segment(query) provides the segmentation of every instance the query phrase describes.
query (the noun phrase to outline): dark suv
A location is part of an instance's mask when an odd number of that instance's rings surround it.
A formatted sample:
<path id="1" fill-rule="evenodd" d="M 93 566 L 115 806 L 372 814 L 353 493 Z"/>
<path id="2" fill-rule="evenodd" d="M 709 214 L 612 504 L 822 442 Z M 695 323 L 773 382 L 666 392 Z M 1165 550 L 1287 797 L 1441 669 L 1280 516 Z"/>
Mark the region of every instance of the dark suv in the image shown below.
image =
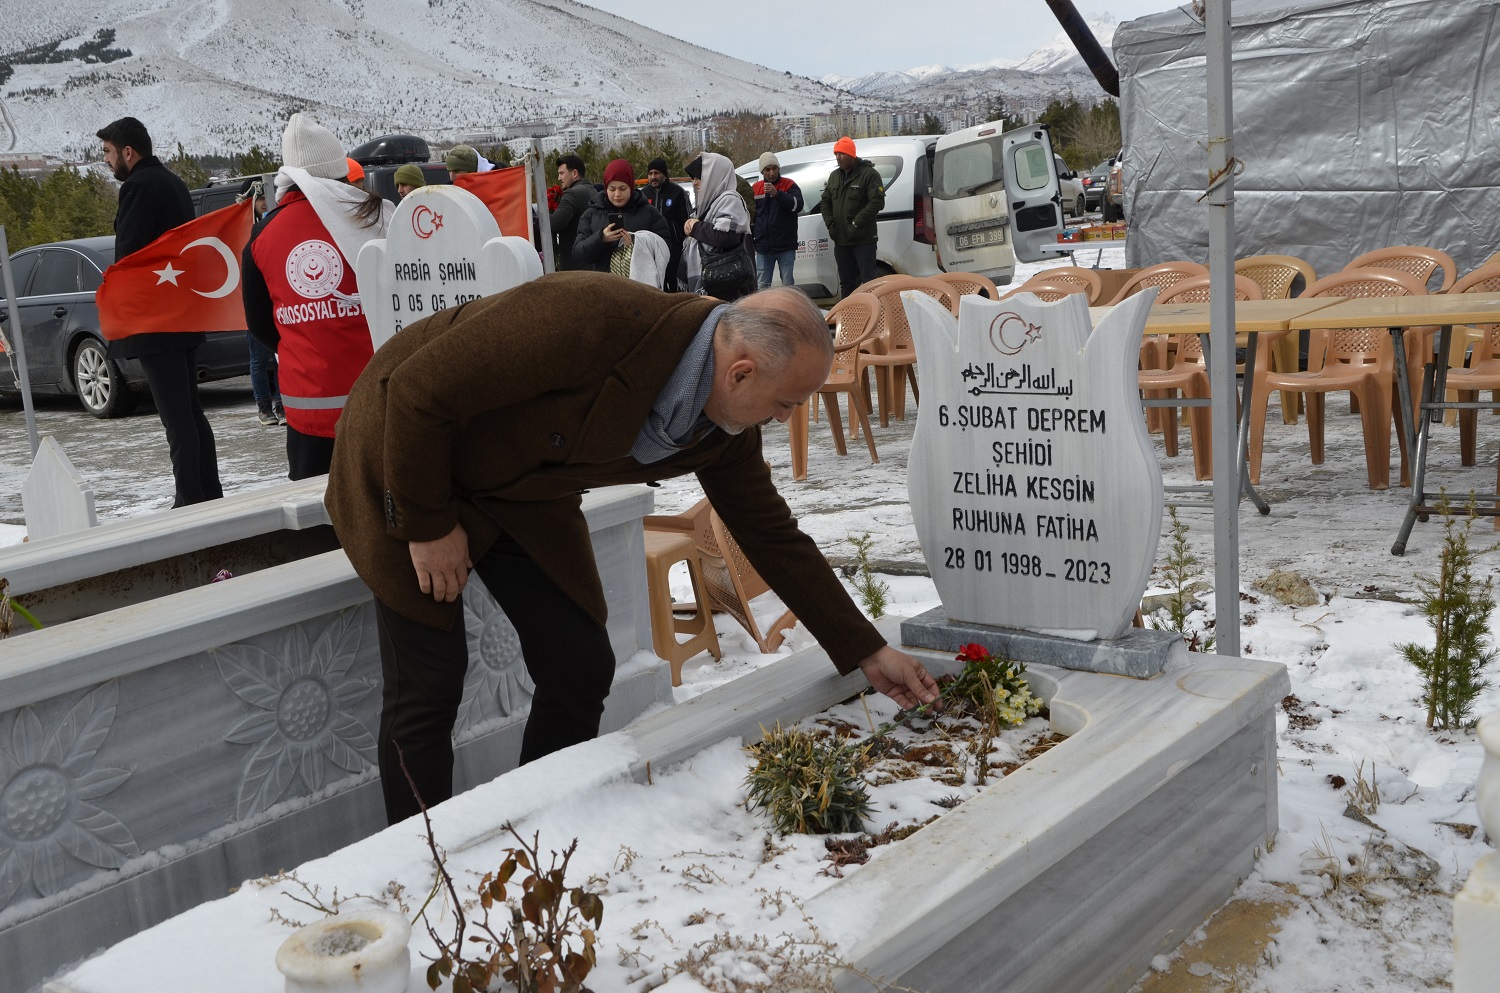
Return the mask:
<path id="1" fill-rule="evenodd" d="M 34 246 L 11 256 L 30 387 L 34 393 L 77 395 L 84 409 L 98 418 L 120 417 L 133 411 L 140 392 L 147 389 L 144 373 L 136 359 L 114 360 L 108 358 L 94 298 L 104 270 L 114 259 L 114 237 L 104 236 Z M 200 382 L 248 375 L 248 349 L 243 330 L 209 333 L 205 344 L 196 350 L 197 375 Z M 0 359 L 0 394 L 15 395 L 20 391 L 14 355 Z M 0 298 L 0 325 L 13 341 L 16 330 L 9 326 L 9 306 Z"/>

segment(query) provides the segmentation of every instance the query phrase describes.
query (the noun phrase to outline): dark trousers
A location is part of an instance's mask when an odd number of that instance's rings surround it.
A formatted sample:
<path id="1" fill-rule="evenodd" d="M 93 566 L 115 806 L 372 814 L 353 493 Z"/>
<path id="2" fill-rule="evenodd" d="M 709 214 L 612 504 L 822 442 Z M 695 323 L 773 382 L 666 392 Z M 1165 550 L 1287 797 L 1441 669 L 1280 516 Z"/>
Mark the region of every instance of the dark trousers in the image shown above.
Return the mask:
<path id="1" fill-rule="evenodd" d="M 614 673 L 615 659 L 607 634 L 538 568 L 513 540 L 502 537 L 474 568 L 516 629 L 527 668 L 535 689 L 519 755 L 522 764 L 596 736 Z M 469 663 L 468 636 L 462 621 L 446 632 L 406 618 L 376 600 L 376 613 L 383 673 L 382 712 L 379 734 L 379 764 L 388 822 L 393 824 L 417 813 L 419 808 L 395 747 L 399 743 L 406 768 L 424 804 L 431 806 L 452 796 L 453 763 L 452 736 Z"/>
<path id="2" fill-rule="evenodd" d="M 218 472 L 214 435 L 200 403 L 196 377 L 195 348 L 146 354 L 139 357 L 167 438 L 175 483 L 174 508 L 220 498 L 223 494 Z"/>
<path id="3" fill-rule="evenodd" d="M 304 434 L 288 425 L 286 447 L 289 468 L 288 479 L 295 481 L 329 473 L 335 438 Z"/>
<path id="4" fill-rule="evenodd" d="M 846 298 L 865 283 L 877 278 L 878 270 L 876 265 L 877 245 L 873 243 L 851 246 L 835 245 L 834 254 L 840 282 L 840 298 Z"/>

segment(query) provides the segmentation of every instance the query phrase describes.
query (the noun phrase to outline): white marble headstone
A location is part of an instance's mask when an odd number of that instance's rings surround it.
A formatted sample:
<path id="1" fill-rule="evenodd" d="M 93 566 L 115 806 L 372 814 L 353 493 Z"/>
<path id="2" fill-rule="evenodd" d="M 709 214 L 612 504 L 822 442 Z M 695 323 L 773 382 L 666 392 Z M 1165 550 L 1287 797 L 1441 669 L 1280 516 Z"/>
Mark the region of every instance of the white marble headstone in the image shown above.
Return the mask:
<path id="1" fill-rule="evenodd" d="M 999 302 L 965 295 L 957 319 L 929 296 L 912 290 L 902 294 L 915 341 L 923 398 L 909 462 L 908 486 L 916 532 L 948 618 L 1084 639 L 1119 637 L 1131 623 L 1154 562 L 1163 506 L 1160 472 L 1140 408 L 1136 372 L 1140 339 L 1155 292 L 1138 293 L 1110 311 L 1093 332 L 1083 295 L 1074 294 L 1052 304 L 1025 293 Z"/>
<path id="2" fill-rule="evenodd" d="M 362 302 L 376 349 L 402 328 L 447 308 L 509 289 L 542 274 L 541 263 L 533 246 L 525 238 L 503 237 L 493 216 L 480 198 L 456 186 L 438 185 L 415 189 L 400 202 L 391 220 L 388 237 L 365 243 L 355 263 Z"/>
<path id="3" fill-rule="evenodd" d="M 21 487 L 22 503 L 29 541 L 94 527 L 96 523 L 94 496 L 91 485 L 80 475 L 53 436 L 45 435 L 41 440 L 30 470 Z"/>

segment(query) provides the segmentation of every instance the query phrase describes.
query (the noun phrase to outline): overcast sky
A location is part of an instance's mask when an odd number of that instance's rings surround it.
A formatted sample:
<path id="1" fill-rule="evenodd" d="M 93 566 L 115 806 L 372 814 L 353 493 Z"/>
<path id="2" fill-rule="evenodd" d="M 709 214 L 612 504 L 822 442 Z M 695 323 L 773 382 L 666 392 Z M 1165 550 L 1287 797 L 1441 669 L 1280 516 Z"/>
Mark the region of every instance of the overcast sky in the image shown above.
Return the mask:
<path id="1" fill-rule="evenodd" d="M 678 0 L 583 0 L 592 5 L 667 34 L 747 61 L 816 78 L 833 73 L 849 76 L 880 70 L 901 70 L 927 64 L 968 65 L 1001 57 L 1021 58 L 1059 36 L 1062 29 L 1045 0 L 772 0 L 726 3 L 721 0 L 699 0 L 697 4 Z M 1177 7 L 1169 0 L 1074 0 L 1085 18 L 1107 15 L 1119 22 Z"/>

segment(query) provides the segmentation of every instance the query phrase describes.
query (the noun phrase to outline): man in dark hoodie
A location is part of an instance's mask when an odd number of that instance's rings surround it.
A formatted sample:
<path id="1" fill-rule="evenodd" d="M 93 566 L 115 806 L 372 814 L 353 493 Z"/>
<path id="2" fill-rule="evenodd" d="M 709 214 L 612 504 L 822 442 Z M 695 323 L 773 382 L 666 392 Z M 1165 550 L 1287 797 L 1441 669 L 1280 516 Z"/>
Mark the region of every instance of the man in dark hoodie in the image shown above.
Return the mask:
<path id="1" fill-rule="evenodd" d="M 222 497 L 213 432 L 199 400 L 195 359 L 196 348 L 206 340 L 202 332 L 135 334 L 110 343 L 111 358 L 137 358 L 143 368 L 168 441 L 175 482 L 174 508 Z M 194 219 L 195 213 L 187 185 L 152 154 L 152 142 L 145 125 L 131 116 L 114 121 L 96 133 L 103 145 L 104 162 L 121 183 L 115 222 L 115 256 L 116 262 L 143 248 L 169 230 Z"/>
<path id="2" fill-rule="evenodd" d="M 838 166 L 830 175 L 823 192 L 820 208 L 832 242 L 839 275 L 841 297 L 847 297 L 861 285 L 877 277 L 876 260 L 878 235 L 877 218 L 885 203 L 883 180 L 871 162 L 857 157 L 854 141 L 845 135 L 835 144 L 834 151 Z"/>
<path id="3" fill-rule="evenodd" d="M 550 223 L 556 247 L 555 267 L 558 272 L 587 267 L 575 261 L 572 252 L 578 229 L 579 220 L 587 209 L 596 189 L 584 178 L 585 164 L 577 154 L 568 154 L 559 159 L 557 179 L 563 190 L 557 209 L 550 213 Z"/>
<path id="4" fill-rule="evenodd" d="M 688 195 L 682 186 L 670 181 L 667 161 L 659 157 L 649 161 L 647 174 L 648 184 L 640 190 L 645 198 L 666 220 L 671 236 L 668 240 L 670 255 L 669 268 L 663 288 L 669 292 L 678 290 L 677 276 L 684 234 L 684 225 L 693 210 Z"/>

